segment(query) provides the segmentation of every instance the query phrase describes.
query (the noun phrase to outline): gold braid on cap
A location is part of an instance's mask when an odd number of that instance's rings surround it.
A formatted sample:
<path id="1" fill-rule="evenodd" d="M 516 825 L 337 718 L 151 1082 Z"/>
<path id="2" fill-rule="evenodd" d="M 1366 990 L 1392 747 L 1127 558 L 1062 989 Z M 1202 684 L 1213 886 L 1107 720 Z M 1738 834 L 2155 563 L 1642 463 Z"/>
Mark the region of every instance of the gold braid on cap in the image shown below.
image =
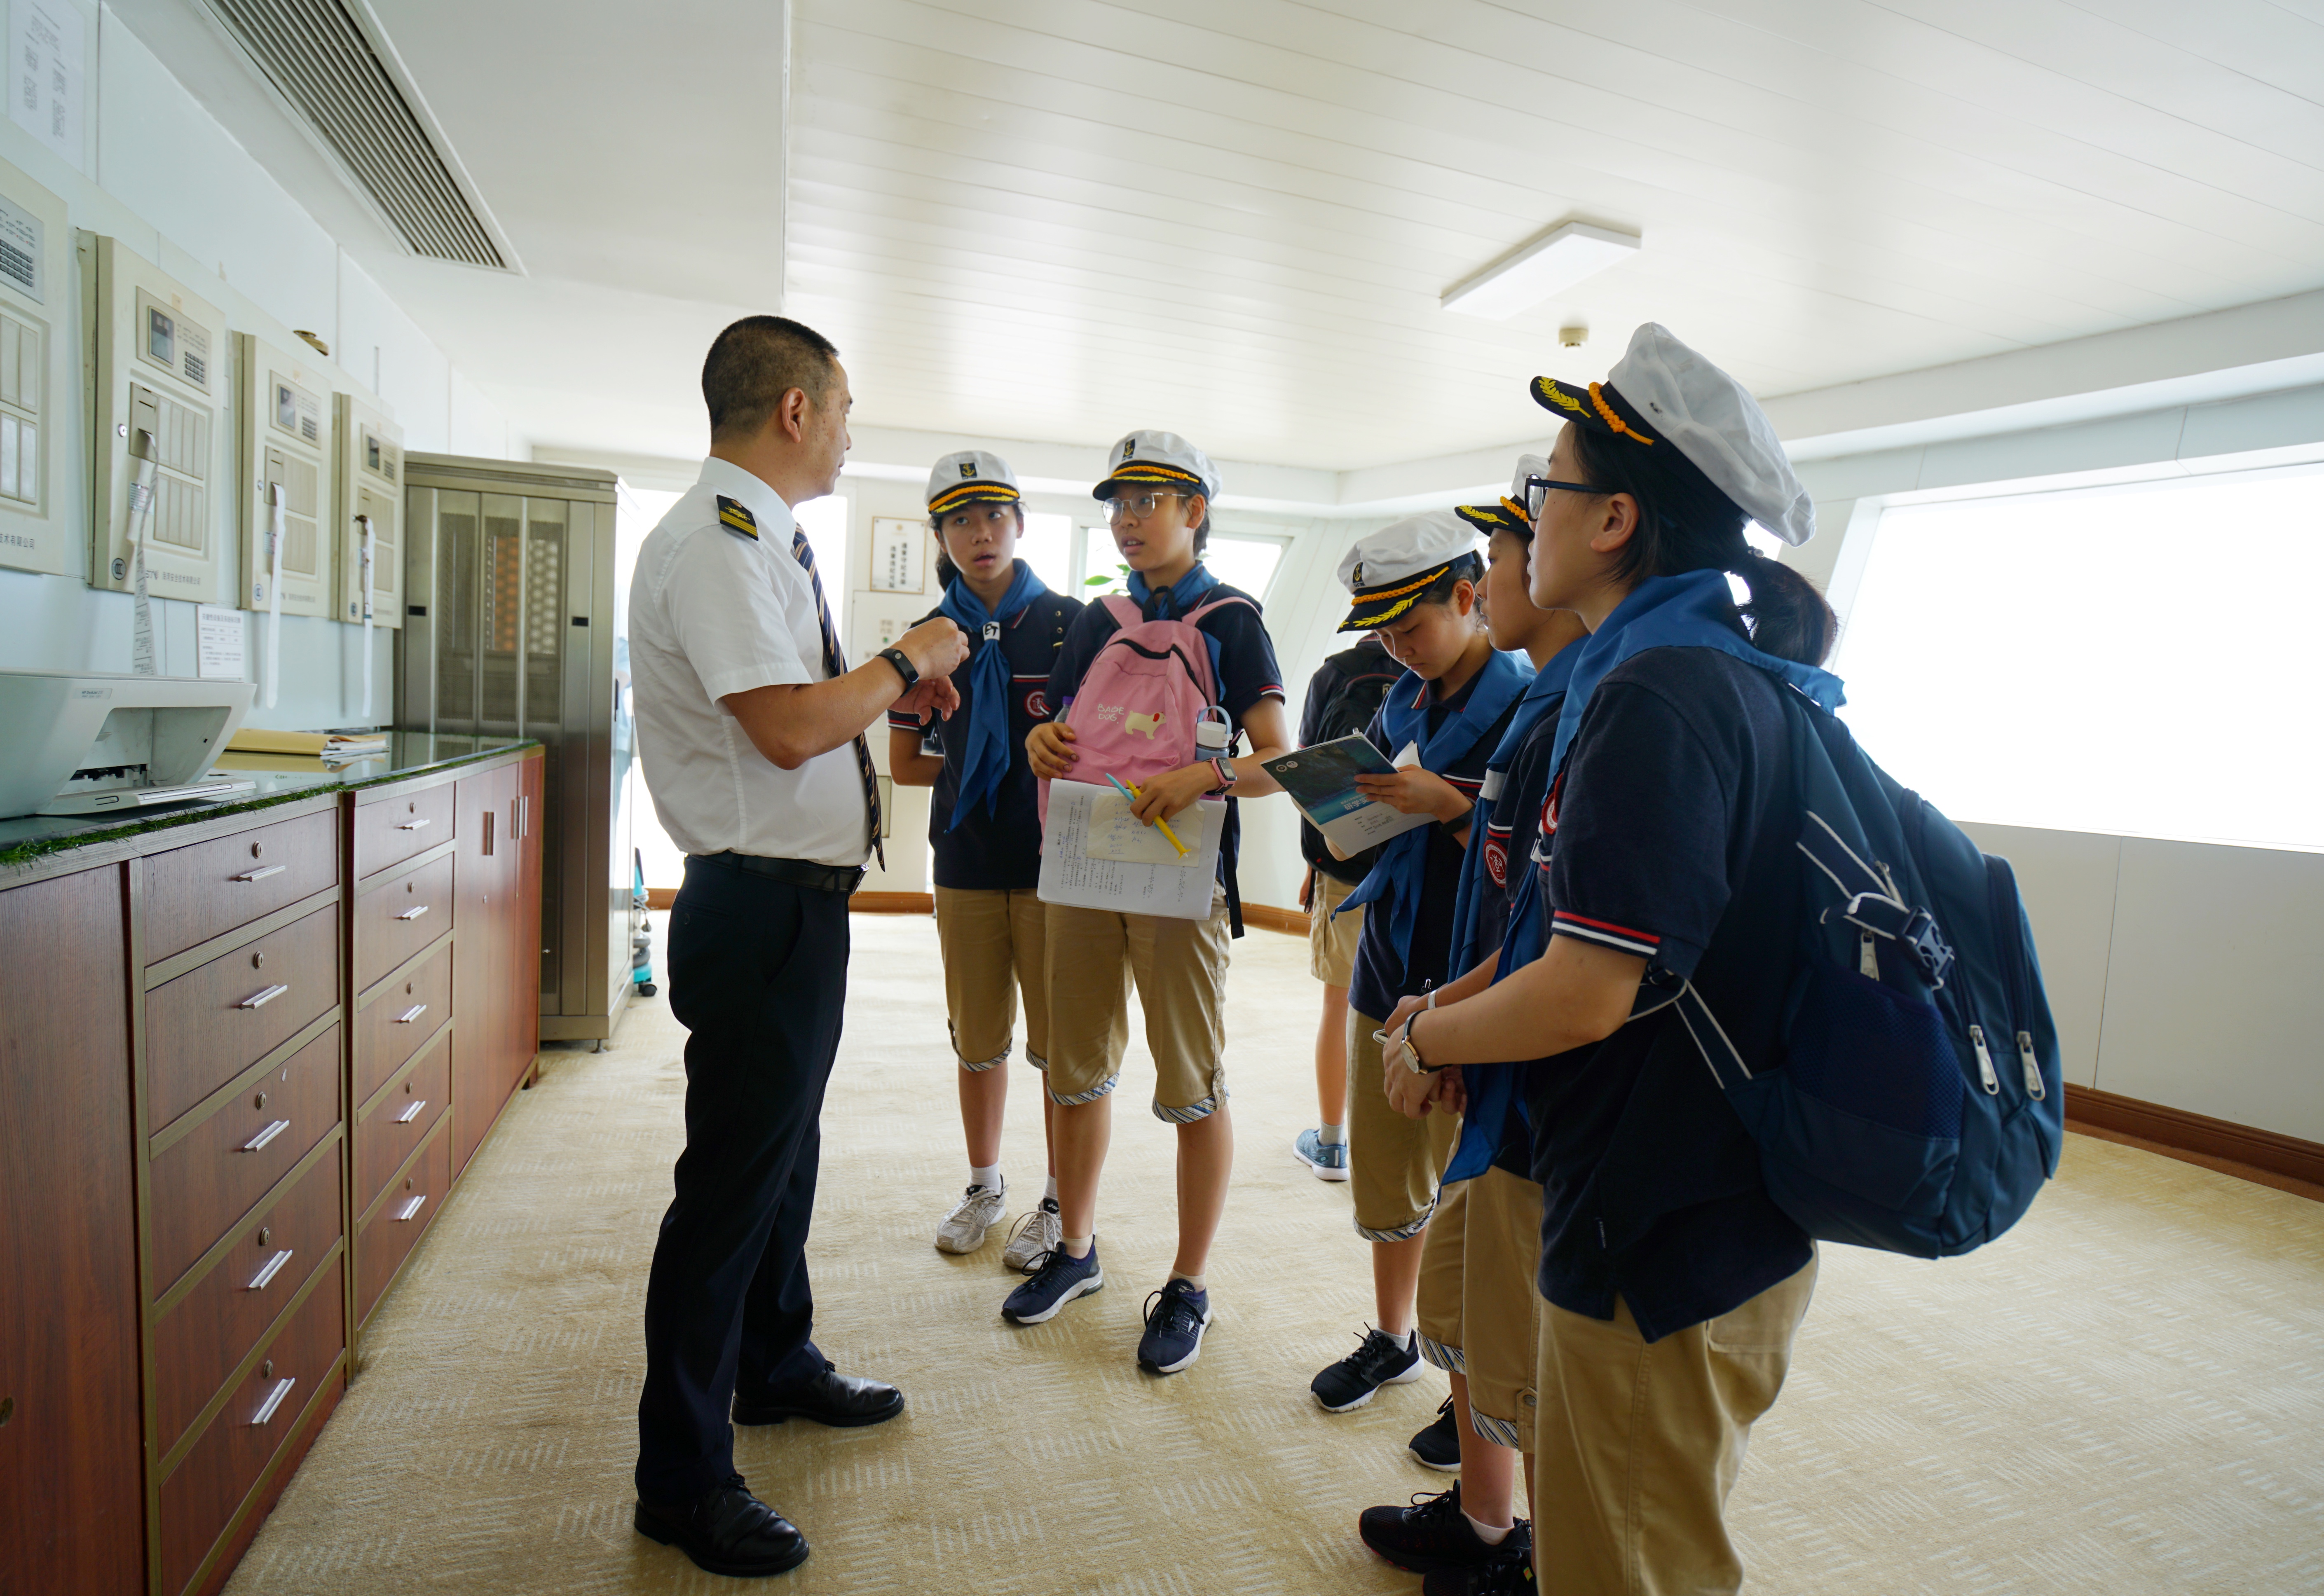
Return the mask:
<path id="1" fill-rule="evenodd" d="M 1592 382 L 1588 386 L 1590 398 L 1600 417 L 1611 430 L 1618 434 L 1625 435 L 1645 445 L 1652 446 L 1656 440 L 1646 436 L 1628 425 L 1612 408 L 1601 394 L 1600 383 Z"/>
<path id="2" fill-rule="evenodd" d="M 1523 506 L 1512 499 L 1505 495 L 1499 501 L 1500 507 L 1518 523 L 1530 527 L 1533 520 L 1527 513 Z"/>

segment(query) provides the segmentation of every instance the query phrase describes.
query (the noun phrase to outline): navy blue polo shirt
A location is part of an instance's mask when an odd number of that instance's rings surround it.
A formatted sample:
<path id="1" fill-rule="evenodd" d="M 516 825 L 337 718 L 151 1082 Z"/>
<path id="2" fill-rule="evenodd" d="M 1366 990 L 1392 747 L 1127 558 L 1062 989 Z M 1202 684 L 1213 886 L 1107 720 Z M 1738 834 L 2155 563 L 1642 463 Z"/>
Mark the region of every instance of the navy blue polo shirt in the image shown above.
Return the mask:
<path id="1" fill-rule="evenodd" d="M 1615 668 L 1598 687 L 1545 804 L 1532 858 L 1543 868 L 1552 932 L 1645 955 L 1650 971 L 1690 977 L 1747 1061 L 1773 1060 L 1794 959 L 1800 813 L 1776 679 L 1715 649 L 1673 647 L 1646 650 Z M 1545 1187 L 1539 1289 L 1566 1310 L 1608 1320 L 1619 1295 L 1649 1342 L 1729 1311 L 1804 1267 L 1812 1253 L 1807 1238 L 1766 1194 L 1756 1145 L 1726 1102 L 1674 1010 L 1664 1010 L 1597 1043 L 1528 1065 L 1526 1095 L 1533 1137 L 1533 1175 Z"/>
<path id="2" fill-rule="evenodd" d="M 1484 847 L 1483 872 L 1480 879 L 1473 964 L 1481 964 L 1499 950 L 1507 931 L 1517 871 L 1526 868 L 1533 851 L 1550 779 L 1550 759 L 1563 694 L 1553 695 L 1503 775 L 1499 790 L 1484 807 L 1487 815 L 1481 840 L 1472 833 L 1471 845 Z"/>
<path id="3" fill-rule="evenodd" d="M 951 718 L 928 728 L 941 743 L 945 764 L 933 788 L 929 837 L 935 852 L 935 884 L 953 890 L 1032 889 L 1038 883 L 1040 835 L 1036 785 L 1024 744 L 1032 726 L 1049 718 L 1049 673 L 1083 604 L 1072 598 L 1047 592 L 1032 599 L 1012 621 L 1003 623 L 999 640 L 1010 673 L 1008 744 L 1010 765 L 993 804 L 974 806 L 954 828 L 953 822 L 967 743 L 968 716 L 973 704 L 973 655 L 951 675 L 963 704 Z M 915 716 L 890 712 L 890 728 L 907 732 L 923 730 Z M 924 622 L 942 614 L 940 608 L 921 618 Z"/>
<path id="4" fill-rule="evenodd" d="M 1257 599 L 1222 582 L 1205 594 L 1199 604 L 1211 604 L 1230 597 L 1249 601 L 1222 606 L 1195 623 L 1197 629 L 1219 643 L 1215 655 L 1222 707 L 1229 714 L 1237 749 L 1240 746 L 1244 715 L 1264 698 L 1285 699 L 1282 674 Z M 1059 718 L 1102 646 L 1120 629 L 1107 604 L 1089 603 L 1069 628 L 1048 679 L 1047 697 L 1051 718 Z M 1240 853 L 1238 801 L 1230 795 L 1220 856 L 1222 879 L 1234 868 Z M 1167 588 L 1153 595 L 1144 613 L 1150 620 Z"/>
<path id="5" fill-rule="evenodd" d="M 1399 1000 L 1447 979 L 1459 881 L 1465 851 L 1458 834 L 1471 827 L 1475 808 L 1453 826 L 1435 823 L 1424 829 L 1427 851 L 1419 904 L 1394 903 L 1390 916 L 1366 909 L 1354 961 L 1349 1001 L 1355 1011 L 1378 1020 L 1387 1019 Z M 1435 771 L 1474 803 L 1482 785 L 1486 765 L 1516 712 L 1517 698 L 1513 697 L 1502 712 L 1449 770 Z M 1461 713 L 1484 674 L 1481 669 L 1449 698 L 1437 699 L 1434 682 L 1422 685 L 1428 735 L 1434 735 L 1447 717 Z M 1413 927 L 1408 958 L 1399 959 L 1391 934 L 1390 918 L 1408 917 Z M 1376 715 L 1365 735 L 1390 760 L 1402 750 L 1392 747 L 1381 716 Z"/>

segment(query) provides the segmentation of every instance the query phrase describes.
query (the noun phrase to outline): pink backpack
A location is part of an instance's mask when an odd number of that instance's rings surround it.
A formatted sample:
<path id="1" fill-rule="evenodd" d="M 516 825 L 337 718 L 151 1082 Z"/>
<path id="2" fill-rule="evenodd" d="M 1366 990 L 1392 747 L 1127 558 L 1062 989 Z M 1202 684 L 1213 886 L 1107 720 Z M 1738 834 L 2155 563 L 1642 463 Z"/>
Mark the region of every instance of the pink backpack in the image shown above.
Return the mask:
<path id="1" fill-rule="evenodd" d="M 1245 597 L 1227 597 L 1196 607 L 1183 617 L 1148 621 L 1128 597 L 1101 598 L 1120 628 L 1100 649 L 1073 696 L 1062 721 L 1075 733 L 1074 780 L 1102 784 L 1109 773 L 1135 789 L 1155 775 L 1191 764 L 1196 757 L 1195 724 L 1199 711 L 1217 703 L 1218 692 L 1207 639 L 1195 623 L 1225 604 L 1251 603 Z M 1038 782 L 1038 807 L 1045 824 L 1049 782 Z"/>

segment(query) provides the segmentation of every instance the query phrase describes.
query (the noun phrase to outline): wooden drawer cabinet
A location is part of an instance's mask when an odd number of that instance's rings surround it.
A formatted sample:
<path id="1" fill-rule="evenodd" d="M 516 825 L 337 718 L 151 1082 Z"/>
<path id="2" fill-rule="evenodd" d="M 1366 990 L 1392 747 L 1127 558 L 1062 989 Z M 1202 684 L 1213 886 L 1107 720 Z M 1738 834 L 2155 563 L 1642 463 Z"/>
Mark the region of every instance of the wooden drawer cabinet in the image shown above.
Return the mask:
<path id="1" fill-rule="evenodd" d="M 356 1323 L 365 1322 L 408 1255 L 440 1210 L 442 1197 L 450 1182 L 450 1139 L 441 1121 L 419 1154 L 394 1177 L 362 1225 L 357 1236 Z"/>
<path id="2" fill-rule="evenodd" d="M 385 1185 L 450 1108 L 452 1058 L 456 1038 L 452 1031 L 443 1031 L 404 1070 L 364 1115 L 355 1132 L 354 1206 L 356 1213 L 366 1213 Z"/>
<path id="3" fill-rule="evenodd" d="M 150 963 L 167 959 L 337 884 L 339 877 L 339 830 L 335 814 L 324 811 L 261 826 L 202 844 L 152 855 L 143 860 L 145 957 Z"/>
<path id="4" fill-rule="evenodd" d="M 150 1172 L 152 1279 L 156 1293 L 164 1292 L 335 1128 L 341 1119 L 341 1028 L 334 1023 L 287 1057 L 273 1065 L 152 1157 Z"/>
<path id="5" fill-rule="evenodd" d="M 385 988 L 373 992 L 357 1017 L 354 1068 L 354 1102 L 359 1104 L 369 1101 L 434 1033 L 451 1013 L 453 950 L 448 941 Z"/>
<path id="6" fill-rule="evenodd" d="M 336 1262 L 314 1283 L 287 1324 L 274 1335 L 260 1361 L 227 1392 L 223 1405 L 173 1471 L 161 1483 L 160 1493 L 161 1591 L 170 1596 L 184 1591 L 215 1543 L 318 1396 L 344 1375 L 339 1360 L 346 1345 L 341 1264 Z"/>
<path id="7" fill-rule="evenodd" d="M 211 1258 L 207 1272 L 160 1316 L 155 1331 L 157 1450 L 164 1455 L 177 1444 L 202 1408 L 329 1255 L 342 1233 L 342 1147 L 336 1144 L 234 1231 L 224 1251 Z"/>
<path id="8" fill-rule="evenodd" d="M 366 889 L 357 897 L 354 914 L 356 992 L 362 992 L 454 926 L 453 856 L 448 852 L 437 860 Z"/>
<path id="9" fill-rule="evenodd" d="M 331 1008 L 339 1001 L 338 904 L 332 903 L 148 992 L 148 1129 L 161 1130 Z"/>
<path id="10" fill-rule="evenodd" d="M 415 790 L 390 788 L 382 792 L 359 794 L 355 808 L 353 844 L 355 875 L 360 881 L 454 838 L 456 807 L 453 783 L 445 782 Z"/>

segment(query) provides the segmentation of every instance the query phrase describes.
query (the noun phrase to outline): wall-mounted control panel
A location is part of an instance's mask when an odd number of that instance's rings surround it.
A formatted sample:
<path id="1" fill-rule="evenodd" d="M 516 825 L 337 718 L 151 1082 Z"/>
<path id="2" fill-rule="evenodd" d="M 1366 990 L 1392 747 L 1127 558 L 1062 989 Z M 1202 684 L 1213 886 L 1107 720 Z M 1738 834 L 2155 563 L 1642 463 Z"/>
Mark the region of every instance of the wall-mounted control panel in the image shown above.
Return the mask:
<path id="1" fill-rule="evenodd" d="M 335 395 L 337 512 L 336 524 L 340 594 L 337 618 L 350 623 L 362 624 L 368 611 L 374 625 L 401 629 L 403 618 L 402 435 L 378 400 L 342 390 Z M 366 530 L 370 538 L 366 572 Z"/>
<path id="2" fill-rule="evenodd" d="M 230 353 L 224 313 L 115 238 L 83 233 L 78 240 L 87 324 L 87 374 L 94 421 L 91 447 L 91 585 L 114 591 L 134 590 L 141 561 L 151 596 L 212 603 L 226 602 L 238 587 L 236 552 L 226 535 L 235 490 L 225 475 L 234 455 L 226 408 Z"/>
<path id="3" fill-rule="evenodd" d="M 240 366 L 237 409 L 241 606 L 256 611 L 273 608 L 272 586 L 279 583 L 282 613 L 324 617 L 340 614 L 337 599 L 338 544 L 330 532 L 335 500 L 334 397 L 328 363 L 312 352 L 296 355 L 253 334 L 236 334 Z"/>
<path id="4" fill-rule="evenodd" d="M 71 338 L 57 339 L 58 329 L 69 327 L 70 236 L 64 201 L 8 163 L 0 162 L 0 566 L 60 575 L 78 575 L 83 560 L 78 526 L 67 523 L 57 495 L 59 461 L 65 459 Z"/>

